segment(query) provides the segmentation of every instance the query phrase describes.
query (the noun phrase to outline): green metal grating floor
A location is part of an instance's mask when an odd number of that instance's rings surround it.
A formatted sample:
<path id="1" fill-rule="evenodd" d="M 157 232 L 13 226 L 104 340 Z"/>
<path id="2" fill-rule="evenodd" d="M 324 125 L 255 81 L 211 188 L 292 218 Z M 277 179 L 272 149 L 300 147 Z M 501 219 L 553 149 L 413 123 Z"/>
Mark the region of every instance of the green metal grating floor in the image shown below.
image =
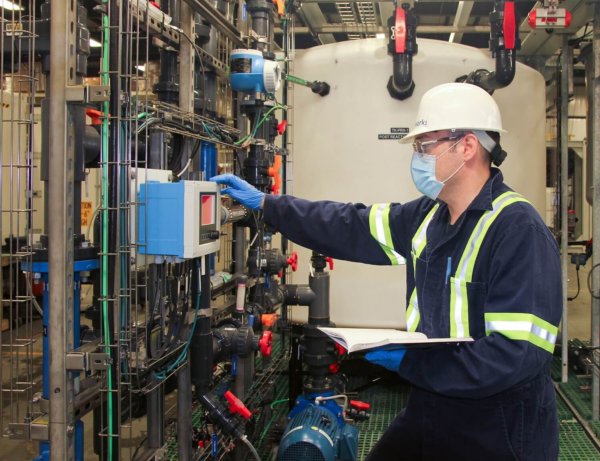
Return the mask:
<path id="1" fill-rule="evenodd" d="M 371 448 L 377 441 L 385 429 L 405 404 L 408 396 L 408 386 L 401 384 L 397 385 L 378 385 L 360 394 L 360 399 L 372 403 L 373 412 L 370 419 L 358 424 L 360 429 L 359 442 L 359 460 L 363 460 Z M 588 437 L 582 427 L 561 399 L 557 397 L 560 426 L 560 461 L 600 461 L 600 454 Z M 600 423 L 596 423 L 595 427 L 600 430 Z"/>
<path id="2" fill-rule="evenodd" d="M 394 418 L 405 405 L 408 397 L 409 385 L 402 383 L 391 384 L 383 381 L 360 392 L 358 398 L 371 404 L 372 411 L 370 419 L 357 424 L 360 431 L 359 440 L 358 460 L 364 460 L 371 448 L 378 440 Z M 586 433 L 571 411 L 558 395 L 557 404 L 560 423 L 560 461 L 600 461 L 600 453 L 588 437 Z M 591 417 L 591 396 L 589 390 L 590 380 L 572 375 L 567 384 L 559 384 L 560 389 L 565 393 L 569 401 L 577 410 L 581 416 L 589 421 Z M 274 458 L 272 445 L 277 436 L 272 434 L 271 423 L 274 429 L 287 411 L 287 405 L 277 405 L 272 410 L 271 419 L 265 426 L 258 440 L 252 440 L 264 461 Z M 274 398 L 278 400 L 285 398 L 287 390 L 287 377 L 285 373 L 279 373 L 275 383 Z M 175 437 L 169 437 L 167 460 L 173 461 L 177 459 L 177 450 Z M 364 378 L 352 378 L 348 388 L 355 388 L 367 382 Z M 200 425 L 202 410 L 198 408 L 193 413 L 193 426 Z M 596 434 L 600 437 L 600 422 L 588 422 Z M 552 367 L 554 379 L 560 378 L 560 362 Z M 199 454 L 195 459 L 212 459 L 208 453 Z M 276 368 L 283 370 L 287 358 Z"/>

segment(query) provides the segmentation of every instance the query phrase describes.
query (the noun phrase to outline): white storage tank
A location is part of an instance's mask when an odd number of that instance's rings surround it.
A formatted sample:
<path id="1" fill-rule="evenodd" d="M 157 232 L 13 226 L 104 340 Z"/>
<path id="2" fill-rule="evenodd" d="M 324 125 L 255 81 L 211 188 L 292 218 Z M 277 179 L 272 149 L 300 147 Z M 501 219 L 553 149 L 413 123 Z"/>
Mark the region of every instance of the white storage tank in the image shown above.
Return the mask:
<path id="1" fill-rule="evenodd" d="M 416 85 L 413 95 L 402 102 L 389 96 L 386 85 L 392 73 L 392 57 L 387 55 L 386 40 L 367 39 L 320 46 L 296 53 L 293 74 L 310 81 L 326 81 L 332 87 L 329 95 L 322 97 L 301 86 L 293 89 L 293 158 L 288 168 L 288 193 L 311 200 L 324 199 L 368 204 L 384 202 L 406 202 L 420 196 L 412 182 L 409 168 L 412 148 L 398 143 L 392 135 L 399 130 L 412 127 L 420 98 L 429 88 L 482 68 L 494 70 L 495 64 L 488 51 L 446 42 L 424 39 L 418 40 L 419 52 L 413 59 L 413 79 Z M 515 79 L 509 87 L 496 91 L 493 96 L 501 108 L 504 128 L 509 132 L 502 137 L 502 146 L 509 154 L 501 168 L 508 185 L 528 198 L 541 214 L 545 210 L 545 83 L 541 74 L 525 65 L 517 64 Z M 374 266 L 337 261 L 331 275 L 331 318 L 339 326 L 405 327 L 405 266 Z M 307 283 L 311 252 L 296 245 L 300 260 L 299 270 L 293 276 L 294 283 Z M 294 318 L 305 317 L 304 307 L 293 310 Z"/>

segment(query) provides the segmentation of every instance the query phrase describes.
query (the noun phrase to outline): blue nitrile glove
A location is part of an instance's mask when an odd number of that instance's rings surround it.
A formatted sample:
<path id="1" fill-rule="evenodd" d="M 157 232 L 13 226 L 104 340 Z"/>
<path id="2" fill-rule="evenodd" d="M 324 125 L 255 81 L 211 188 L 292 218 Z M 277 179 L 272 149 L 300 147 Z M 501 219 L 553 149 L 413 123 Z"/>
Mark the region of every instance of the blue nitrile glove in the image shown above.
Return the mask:
<path id="1" fill-rule="evenodd" d="M 376 350 L 365 353 L 365 359 L 370 362 L 383 367 L 391 371 L 396 372 L 398 371 L 406 352 L 406 348 L 397 348 L 399 349 L 387 350 Z"/>
<path id="2" fill-rule="evenodd" d="M 221 190 L 221 193 L 230 196 L 246 207 L 253 209 L 261 209 L 263 200 L 265 194 L 261 192 L 244 180 L 232 174 L 223 174 L 210 178 L 210 181 L 230 186 Z"/>

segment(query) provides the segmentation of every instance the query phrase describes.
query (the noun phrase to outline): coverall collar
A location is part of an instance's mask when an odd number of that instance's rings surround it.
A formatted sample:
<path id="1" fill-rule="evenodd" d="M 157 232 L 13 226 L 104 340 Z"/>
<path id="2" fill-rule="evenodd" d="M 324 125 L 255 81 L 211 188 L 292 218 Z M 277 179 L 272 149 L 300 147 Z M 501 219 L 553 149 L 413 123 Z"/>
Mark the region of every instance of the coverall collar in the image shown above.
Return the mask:
<path id="1" fill-rule="evenodd" d="M 491 168 L 491 172 L 490 177 L 484 185 L 479 193 L 468 207 L 466 211 L 476 210 L 480 210 L 484 211 L 493 209 L 492 204 L 494 194 L 494 190 L 501 186 L 503 183 L 503 176 L 500 170 L 496 168 Z"/>

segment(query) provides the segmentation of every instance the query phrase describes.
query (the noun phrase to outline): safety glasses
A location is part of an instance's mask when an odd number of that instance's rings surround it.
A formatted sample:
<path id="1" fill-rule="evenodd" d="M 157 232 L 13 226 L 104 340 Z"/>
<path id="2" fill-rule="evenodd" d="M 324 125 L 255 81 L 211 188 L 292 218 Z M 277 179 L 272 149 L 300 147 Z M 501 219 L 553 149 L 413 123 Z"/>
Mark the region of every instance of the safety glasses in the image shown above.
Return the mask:
<path id="1" fill-rule="evenodd" d="M 437 143 L 455 140 L 463 138 L 465 136 L 465 132 L 460 134 L 456 134 L 451 136 L 441 137 L 436 139 L 423 141 L 416 139 L 412 144 L 414 151 L 420 153 L 425 154 L 429 154 L 432 147 Z"/>

